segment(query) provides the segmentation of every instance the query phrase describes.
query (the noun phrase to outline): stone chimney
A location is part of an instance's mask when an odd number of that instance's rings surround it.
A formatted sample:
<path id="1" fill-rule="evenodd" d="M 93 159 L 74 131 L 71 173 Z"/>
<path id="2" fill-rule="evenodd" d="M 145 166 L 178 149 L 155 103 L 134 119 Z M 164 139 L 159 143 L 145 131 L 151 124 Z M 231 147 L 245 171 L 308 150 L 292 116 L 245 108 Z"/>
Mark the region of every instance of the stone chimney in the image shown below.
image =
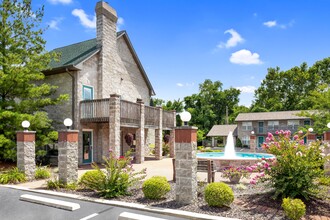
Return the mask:
<path id="1" fill-rule="evenodd" d="M 98 98 L 108 98 L 111 93 L 117 93 L 115 86 L 111 83 L 117 83 L 118 80 L 116 79 L 118 74 L 117 69 L 118 59 L 120 59 L 117 52 L 117 38 L 116 23 L 118 18 L 115 10 L 107 3 L 103 1 L 99 1 L 96 5 L 95 9 L 97 20 L 97 47 L 101 48 L 99 60 L 98 65 L 98 72 L 99 70 L 98 79 Z"/>

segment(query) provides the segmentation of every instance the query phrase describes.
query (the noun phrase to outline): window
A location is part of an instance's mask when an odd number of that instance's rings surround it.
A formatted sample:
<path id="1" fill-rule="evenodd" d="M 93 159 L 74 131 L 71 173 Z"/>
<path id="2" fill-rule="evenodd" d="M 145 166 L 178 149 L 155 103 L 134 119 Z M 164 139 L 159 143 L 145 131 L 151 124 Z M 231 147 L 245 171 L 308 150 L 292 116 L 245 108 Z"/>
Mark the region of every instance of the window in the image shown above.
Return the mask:
<path id="1" fill-rule="evenodd" d="M 83 85 L 83 100 L 92 100 L 93 98 L 93 87 Z"/>
<path id="2" fill-rule="evenodd" d="M 278 130 L 279 128 L 279 121 L 268 121 L 268 130 Z"/>
<path id="3" fill-rule="evenodd" d="M 298 120 L 288 120 L 288 128 L 291 130 L 297 130 L 300 125 L 300 121 Z"/>
<path id="4" fill-rule="evenodd" d="M 243 136 L 242 139 L 242 145 L 245 146 L 249 146 L 250 144 L 250 136 L 246 135 L 247 136 Z"/>
<path id="5" fill-rule="evenodd" d="M 242 125 L 242 130 L 244 131 L 248 131 L 252 130 L 252 122 L 243 122 Z"/>

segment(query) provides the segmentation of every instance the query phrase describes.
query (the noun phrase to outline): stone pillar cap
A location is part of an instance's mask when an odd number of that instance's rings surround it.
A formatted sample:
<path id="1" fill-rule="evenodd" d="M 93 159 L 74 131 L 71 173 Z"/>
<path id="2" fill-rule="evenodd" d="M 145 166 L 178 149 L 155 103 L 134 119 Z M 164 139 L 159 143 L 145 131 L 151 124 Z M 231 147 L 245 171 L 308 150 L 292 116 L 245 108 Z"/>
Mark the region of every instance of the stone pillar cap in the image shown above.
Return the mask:
<path id="1" fill-rule="evenodd" d="M 98 1 L 100 2 L 97 2 L 95 9 L 96 14 L 99 15 L 101 14 L 106 16 L 108 18 L 114 22 L 117 22 L 117 18 L 118 19 L 116 11 L 107 3 L 103 1 Z"/>
<path id="2" fill-rule="evenodd" d="M 179 130 L 198 130 L 198 127 L 192 126 L 179 126 L 181 127 L 177 127 L 174 129 Z"/>
<path id="3" fill-rule="evenodd" d="M 32 134 L 37 132 L 35 131 L 26 131 L 22 130 L 24 131 L 16 131 L 16 133 L 23 133 Z"/>

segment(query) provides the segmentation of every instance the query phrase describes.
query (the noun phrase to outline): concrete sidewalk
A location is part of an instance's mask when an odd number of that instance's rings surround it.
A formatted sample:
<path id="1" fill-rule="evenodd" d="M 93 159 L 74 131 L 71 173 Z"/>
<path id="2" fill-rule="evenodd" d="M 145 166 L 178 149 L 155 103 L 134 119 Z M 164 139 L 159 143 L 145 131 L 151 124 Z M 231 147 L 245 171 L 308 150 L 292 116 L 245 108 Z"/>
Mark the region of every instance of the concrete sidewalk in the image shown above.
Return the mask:
<path id="1" fill-rule="evenodd" d="M 165 176 L 169 182 L 173 180 L 173 171 L 172 158 L 165 158 L 161 160 L 149 159 L 147 159 L 144 163 L 140 164 L 133 164 L 133 167 L 135 171 L 140 171 L 145 168 L 147 169 L 146 172 L 147 176 L 146 179 L 147 179 L 153 176 Z M 45 188 L 47 180 L 38 180 L 36 181 L 29 182 L 18 184 L 18 186 L 19 186 L 32 189 L 36 189 Z M 90 165 L 84 165 L 79 168 L 78 172 L 78 176 L 79 178 L 86 172 L 93 169 Z M 223 181 L 225 182 L 229 180 L 221 177 L 221 173 L 220 172 L 216 172 L 215 176 L 215 180 L 216 182 Z M 202 172 L 198 172 L 198 180 L 201 181 L 206 181 L 207 179 L 207 174 Z M 243 183 L 247 183 L 250 181 L 246 179 L 242 179 L 241 182 Z M 54 175 L 58 174 L 54 173 L 53 172 L 51 180 L 52 179 Z"/>

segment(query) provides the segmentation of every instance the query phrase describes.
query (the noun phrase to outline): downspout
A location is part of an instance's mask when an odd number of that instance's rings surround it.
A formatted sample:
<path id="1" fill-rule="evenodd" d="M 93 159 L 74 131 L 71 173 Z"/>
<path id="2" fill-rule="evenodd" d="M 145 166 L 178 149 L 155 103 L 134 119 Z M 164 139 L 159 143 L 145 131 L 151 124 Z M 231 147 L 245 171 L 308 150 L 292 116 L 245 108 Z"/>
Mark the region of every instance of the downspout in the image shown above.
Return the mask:
<path id="1" fill-rule="evenodd" d="M 66 73 L 67 71 L 68 75 L 70 75 L 72 83 L 72 95 L 71 93 L 72 99 L 72 110 L 71 108 L 72 114 L 72 116 L 73 126 L 71 127 L 75 128 L 75 114 L 74 116 L 75 110 L 75 97 L 74 99 L 75 95 L 74 97 L 75 91 L 75 80 L 74 76 L 68 69 L 67 67 L 66 69 Z"/>

